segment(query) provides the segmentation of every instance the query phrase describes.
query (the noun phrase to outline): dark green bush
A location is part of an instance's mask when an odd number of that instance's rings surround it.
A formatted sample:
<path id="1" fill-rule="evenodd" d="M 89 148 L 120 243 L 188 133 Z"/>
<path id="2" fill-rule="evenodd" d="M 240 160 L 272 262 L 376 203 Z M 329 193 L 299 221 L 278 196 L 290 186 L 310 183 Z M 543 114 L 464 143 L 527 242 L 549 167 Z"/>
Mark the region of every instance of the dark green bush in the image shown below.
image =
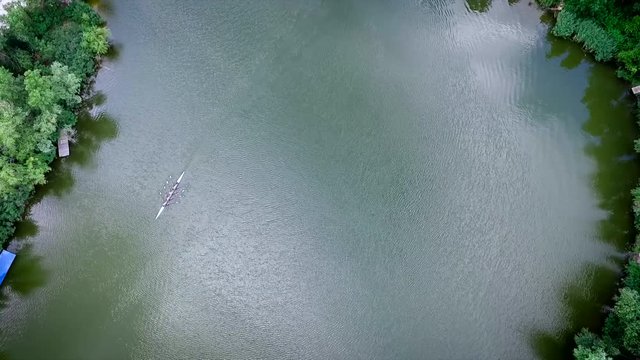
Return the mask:
<path id="1" fill-rule="evenodd" d="M 601 61 L 610 61 L 616 54 L 616 44 L 613 38 L 603 29 L 591 20 L 584 20 L 577 24 L 575 39 L 583 43 L 586 49 L 594 53 L 596 60 Z"/>
<path id="2" fill-rule="evenodd" d="M 640 265 L 637 261 L 633 260 L 629 264 L 627 268 L 627 276 L 625 279 L 624 283 L 627 288 L 637 291 L 640 291 Z"/>
<path id="3" fill-rule="evenodd" d="M 559 13 L 558 15 L 556 24 L 552 30 L 553 34 L 557 36 L 562 37 L 568 38 L 572 36 L 577 30 L 578 22 L 574 13 L 566 10 Z"/>

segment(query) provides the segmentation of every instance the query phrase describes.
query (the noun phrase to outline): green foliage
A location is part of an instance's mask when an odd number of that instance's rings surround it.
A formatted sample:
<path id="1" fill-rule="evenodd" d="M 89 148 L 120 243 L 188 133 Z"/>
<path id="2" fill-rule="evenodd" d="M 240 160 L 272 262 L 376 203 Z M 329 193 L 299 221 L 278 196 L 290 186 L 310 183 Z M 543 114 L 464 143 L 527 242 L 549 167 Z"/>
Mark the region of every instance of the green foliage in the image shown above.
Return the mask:
<path id="1" fill-rule="evenodd" d="M 640 221 L 640 187 L 637 187 L 631 190 L 631 194 L 633 199 L 633 205 L 632 209 L 634 213 L 635 224 L 637 229 L 640 229 L 640 223 L 637 221 Z M 634 143 L 634 147 L 636 152 L 640 153 L 640 141 L 635 139 Z"/>
<path id="2" fill-rule="evenodd" d="M 604 341 L 594 334 L 583 328 L 582 331 L 575 337 L 576 347 L 573 353 L 576 360 L 610 360 L 611 358 L 607 356 L 606 345 Z"/>
<path id="3" fill-rule="evenodd" d="M 574 349 L 573 353 L 576 360 L 611 360 L 612 358 L 607 356 L 606 351 L 602 348 L 586 348 L 582 346 L 578 346 L 578 347 Z"/>
<path id="4" fill-rule="evenodd" d="M 626 287 L 636 291 L 640 291 L 640 264 L 636 261 L 631 261 L 627 268 L 627 276 L 624 281 Z"/>
<path id="5" fill-rule="evenodd" d="M 89 76 L 94 70 L 93 54 L 89 52 L 82 45 L 84 35 L 82 26 L 80 24 L 72 23 L 57 28 L 46 34 L 45 34 L 38 45 L 39 55 L 44 63 L 50 63 L 57 61 L 68 66 L 77 76 Z"/>
<path id="6" fill-rule="evenodd" d="M 577 27 L 575 36 L 577 40 L 583 43 L 586 49 L 594 53 L 597 61 L 607 61 L 612 59 L 616 54 L 616 44 L 614 39 L 604 30 L 593 21 L 589 20 L 584 20 L 579 23 Z"/>
<path id="7" fill-rule="evenodd" d="M 100 16 L 100 15 L 93 10 L 90 5 L 85 2 L 81 1 L 73 1 L 64 9 L 65 13 L 64 12 L 65 17 L 73 22 L 82 24 L 85 26 L 104 26 L 105 22 Z M 49 1 L 55 2 L 58 0 L 50 0 Z"/>
<path id="8" fill-rule="evenodd" d="M 584 17 L 593 17 L 598 15 L 602 12 L 608 9 L 610 1 L 608 0 L 570 0 L 566 2 L 575 9 L 574 11 Z"/>
<path id="9" fill-rule="evenodd" d="M 4 57 L 0 56 L 0 64 L 10 69 L 16 74 L 23 74 L 26 70 L 41 69 L 55 62 L 68 66 L 70 70 L 78 76 L 84 78 L 89 78 L 95 73 L 96 57 L 105 54 L 108 48 L 108 31 L 104 26 L 104 21 L 92 9 L 89 5 L 81 1 L 72 1 L 67 5 L 58 0 L 32 0 L 27 2 L 27 6 L 13 5 L 5 16 L 5 22 L 8 26 L 3 29 L 2 37 L 6 47 L 0 52 Z"/>
<path id="10" fill-rule="evenodd" d="M 570 11 L 563 11 L 558 14 L 556 25 L 552 30 L 553 34 L 557 36 L 567 38 L 573 35 L 577 31 L 578 21 L 574 13 Z"/>
<path id="11" fill-rule="evenodd" d="M 640 82 L 640 2 L 636 1 L 602 0 L 563 0 L 564 10 L 559 13 L 556 24 L 552 31 L 556 35 L 561 37 L 572 38 L 584 44 L 585 49 L 593 53 L 597 61 L 617 61 L 620 66 L 618 73 L 622 78 L 635 82 Z M 541 4 L 547 6 L 561 1 L 539 0 Z"/>
<path id="12" fill-rule="evenodd" d="M 622 338 L 625 349 L 635 356 L 640 356 L 640 295 L 637 291 L 627 288 L 623 288 L 620 293 L 620 296 L 616 304 L 614 311 L 615 315 L 620 319 L 621 326 L 623 330 L 623 336 Z"/>
<path id="13" fill-rule="evenodd" d="M 540 0 L 539 3 L 544 7 L 551 7 L 557 4 L 559 2 L 556 0 Z"/>
<path id="14" fill-rule="evenodd" d="M 27 200 L 31 191 L 28 187 L 23 187 L 17 186 L 13 192 L 5 192 L 1 190 L 2 194 L 0 197 L 0 238 L 5 239 L 9 238 L 13 234 L 14 228 L 13 223 L 21 216 L 24 211 Z"/>
<path id="15" fill-rule="evenodd" d="M 622 66 L 622 70 L 625 78 L 631 79 L 635 78 L 639 75 L 640 67 L 640 47 L 628 50 L 622 51 L 618 54 L 618 59 Z"/>
<path id="16" fill-rule="evenodd" d="M 15 78 L 7 69 L 0 67 L 0 100 L 12 102 L 24 97 L 24 90 L 20 79 Z"/>
<path id="17" fill-rule="evenodd" d="M 109 31 L 103 27 L 99 27 L 93 26 L 86 29 L 83 33 L 83 39 L 82 43 L 83 47 L 88 48 L 90 52 L 96 54 L 101 55 L 105 55 L 107 52 L 109 47 L 108 43 Z"/>
<path id="18" fill-rule="evenodd" d="M 619 318 L 614 313 L 610 313 L 610 315 L 606 318 L 605 323 L 603 329 L 603 341 L 606 345 L 607 352 L 611 355 L 614 356 L 620 355 L 621 351 L 618 349 L 624 349 L 624 345 L 622 341 L 623 335 L 623 329 Z"/>
<path id="19" fill-rule="evenodd" d="M 26 122 L 26 113 L 7 102 L 0 102 L 0 148 L 3 155 L 14 155 L 11 157 L 15 158 L 19 151 L 18 149 L 20 136 L 20 126 Z M 3 190 L 2 185 L 0 182 L 0 194 Z"/>
<path id="20" fill-rule="evenodd" d="M 27 0 L 25 5 L 12 5 L 4 18 L 6 26 L 0 28 L 0 242 L 6 241 L 14 231 L 14 222 L 20 218 L 25 210 L 25 204 L 36 185 L 45 183 L 50 161 L 55 157 L 55 143 L 60 129 L 72 126 L 77 121 L 74 113 L 80 105 L 82 88 L 95 73 L 99 57 L 107 51 L 109 34 L 102 19 L 83 1 L 71 1 L 67 4 L 58 0 Z"/>
<path id="21" fill-rule="evenodd" d="M 27 43 L 32 43 L 34 39 L 34 33 L 32 29 L 34 22 L 29 14 L 28 9 L 17 4 L 13 4 L 8 11 L 3 20 L 7 26 L 7 33 L 15 40 Z"/>

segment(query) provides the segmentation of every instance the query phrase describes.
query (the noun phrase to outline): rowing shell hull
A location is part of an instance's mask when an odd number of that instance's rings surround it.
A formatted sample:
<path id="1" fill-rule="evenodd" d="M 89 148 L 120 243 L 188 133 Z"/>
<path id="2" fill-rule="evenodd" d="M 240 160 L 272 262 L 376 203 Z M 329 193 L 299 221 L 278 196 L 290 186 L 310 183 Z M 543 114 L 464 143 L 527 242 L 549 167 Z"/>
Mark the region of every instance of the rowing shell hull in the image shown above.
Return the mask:
<path id="1" fill-rule="evenodd" d="M 168 196 L 166 200 L 161 207 L 155 218 L 156 219 L 158 219 L 173 196 L 179 185 L 185 173 L 185 171 L 183 171 L 179 178 L 177 180 L 171 191 L 170 191 Z"/>
<path id="2" fill-rule="evenodd" d="M 160 215 L 161 215 L 165 208 L 165 206 L 162 206 L 156 216 L 155 219 L 158 219 Z"/>

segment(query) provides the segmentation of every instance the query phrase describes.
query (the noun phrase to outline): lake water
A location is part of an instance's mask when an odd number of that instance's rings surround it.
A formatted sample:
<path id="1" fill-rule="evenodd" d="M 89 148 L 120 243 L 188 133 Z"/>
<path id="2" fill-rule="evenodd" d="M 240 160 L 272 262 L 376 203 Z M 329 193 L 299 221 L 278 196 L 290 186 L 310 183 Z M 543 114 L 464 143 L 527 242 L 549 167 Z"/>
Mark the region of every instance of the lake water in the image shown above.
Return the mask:
<path id="1" fill-rule="evenodd" d="M 79 142 L 71 148 L 72 157 L 56 162 L 48 185 L 40 189 L 29 216 L 8 248 L 19 255 L 2 289 L 0 317 L 0 359 L 494 359 L 565 358 L 575 329 L 600 324 L 599 308 L 612 296 L 631 221 L 629 191 L 638 177 L 631 141 L 636 135 L 625 86 L 609 68 L 595 64 L 574 44 L 549 37 L 542 13 L 528 3 L 443 1 L 326 0 L 222 1 L 114 0 L 103 5 L 119 56 L 106 62 L 96 82 L 99 103 L 79 125 Z M 161 202 L 158 192 L 167 177 L 186 170 L 184 199 L 153 221 Z"/>

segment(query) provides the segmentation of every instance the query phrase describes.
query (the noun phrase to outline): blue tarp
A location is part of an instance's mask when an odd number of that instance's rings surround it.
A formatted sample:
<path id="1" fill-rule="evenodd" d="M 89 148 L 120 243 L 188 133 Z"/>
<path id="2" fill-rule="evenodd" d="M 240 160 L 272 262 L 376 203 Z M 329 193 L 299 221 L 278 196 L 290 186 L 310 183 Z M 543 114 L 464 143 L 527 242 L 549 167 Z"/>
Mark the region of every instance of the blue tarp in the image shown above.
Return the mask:
<path id="1" fill-rule="evenodd" d="M 16 255 L 8 251 L 4 250 L 3 249 L 1 253 L 0 251 L 0 284 L 2 283 L 11 265 L 14 260 Z"/>

